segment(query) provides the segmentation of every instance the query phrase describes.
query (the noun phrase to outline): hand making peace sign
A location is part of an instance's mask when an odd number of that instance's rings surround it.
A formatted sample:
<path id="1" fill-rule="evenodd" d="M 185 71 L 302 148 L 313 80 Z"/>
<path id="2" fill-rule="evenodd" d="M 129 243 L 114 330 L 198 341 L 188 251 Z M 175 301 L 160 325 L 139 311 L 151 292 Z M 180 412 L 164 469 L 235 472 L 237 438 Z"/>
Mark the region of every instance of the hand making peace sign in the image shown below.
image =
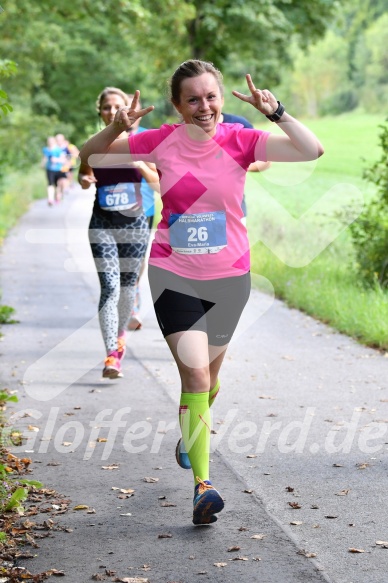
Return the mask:
<path id="1" fill-rule="evenodd" d="M 246 78 L 249 90 L 250 90 L 251 94 L 250 96 L 244 94 L 237 91 L 232 91 L 233 95 L 234 95 L 241 100 L 251 104 L 262 113 L 265 115 L 272 115 L 276 111 L 278 107 L 278 103 L 275 97 L 268 89 L 262 90 L 256 88 L 249 73 L 248 75 L 247 73 Z"/>
<path id="2" fill-rule="evenodd" d="M 142 109 L 138 109 L 139 100 L 140 96 L 140 91 L 136 90 L 130 106 L 120 107 L 117 111 L 113 123 L 117 123 L 122 131 L 127 130 L 134 124 L 136 120 L 144 116 L 153 110 L 155 106 L 151 106 Z"/>

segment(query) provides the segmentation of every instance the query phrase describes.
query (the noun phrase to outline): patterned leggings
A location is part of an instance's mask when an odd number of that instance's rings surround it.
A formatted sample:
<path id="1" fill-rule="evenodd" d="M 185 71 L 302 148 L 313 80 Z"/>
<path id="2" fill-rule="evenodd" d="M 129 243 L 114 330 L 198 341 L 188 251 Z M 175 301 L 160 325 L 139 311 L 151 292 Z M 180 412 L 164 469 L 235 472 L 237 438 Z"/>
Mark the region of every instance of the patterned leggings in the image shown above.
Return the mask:
<path id="1" fill-rule="evenodd" d="M 135 298 L 137 281 L 141 265 L 146 252 L 149 233 L 147 220 L 144 214 L 134 218 L 132 222 L 122 225 L 114 225 L 106 218 L 93 213 L 89 226 L 89 241 L 100 281 L 101 293 L 99 304 L 99 321 L 107 354 L 117 350 L 117 336 L 127 328 Z"/>

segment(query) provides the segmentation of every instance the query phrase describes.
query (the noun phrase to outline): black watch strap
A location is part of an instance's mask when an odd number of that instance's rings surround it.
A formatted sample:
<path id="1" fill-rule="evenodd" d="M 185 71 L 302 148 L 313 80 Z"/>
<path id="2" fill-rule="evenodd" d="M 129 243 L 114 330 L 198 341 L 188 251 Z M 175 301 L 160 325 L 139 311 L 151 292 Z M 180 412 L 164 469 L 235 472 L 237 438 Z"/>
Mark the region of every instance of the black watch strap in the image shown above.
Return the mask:
<path id="1" fill-rule="evenodd" d="M 270 120 L 270 121 L 275 122 L 279 121 L 283 114 L 285 110 L 285 108 L 281 102 L 277 100 L 278 106 L 276 110 L 273 114 L 265 116 Z"/>

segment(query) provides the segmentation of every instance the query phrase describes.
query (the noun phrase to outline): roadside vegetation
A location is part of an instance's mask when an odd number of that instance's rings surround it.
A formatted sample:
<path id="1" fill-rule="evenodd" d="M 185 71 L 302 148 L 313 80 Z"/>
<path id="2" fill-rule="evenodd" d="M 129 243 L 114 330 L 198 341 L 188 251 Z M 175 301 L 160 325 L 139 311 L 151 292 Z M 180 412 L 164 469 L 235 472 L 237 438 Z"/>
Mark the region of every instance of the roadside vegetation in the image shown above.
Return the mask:
<path id="1" fill-rule="evenodd" d="M 4 182 L 0 196 L 0 245 L 9 230 L 15 225 L 17 221 L 28 209 L 31 203 L 35 200 L 46 197 L 46 182 L 44 172 L 38 165 L 30 167 L 21 173 L 16 171 L 8 174 L 4 177 Z"/>
<path id="2" fill-rule="evenodd" d="M 259 239 L 266 241 L 266 245 L 260 242 L 252 246 L 252 271 L 266 277 L 274 286 L 276 295 L 291 306 L 302 310 L 367 345 L 388 351 L 388 289 L 378 277 L 378 264 L 382 270 L 388 258 L 387 221 L 384 229 L 370 220 L 371 208 L 375 217 L 378 208 L 379 218 L 388 216 L 387 201 L 383 211 L 387 167 L 386 130 L 380 127 L 381 117 L 353 112 L 335 117 L 326 117 L 306 122 L 321 139 L 325 147 L 325 154 L 318 162 L 306 179 L 293 185 L 286 178 L 284 184 L 279 184 L 279 175 L 287 170 L 272 167 L 264 174 L 249 178 L 247 192 L 248 214 L 248 228 L 252 243 Z M 282 206 L 295 219 L 308 215 L 306 220 L 294 225 L 278 215 Z M 372 256 L 377 254 L 372 242 L 372 232 L 383 241 L 380 245 L 380 257 L 372 261 Z M 333 237 L 332 243 L 320 251 L 320 238 L 324 241 L 325 233 Z M 309 215 L 309 209 L 321 199 L 322 205 Z M 335 195 L 325 200 L 325 194 L 336 186 Z M 374 270 L 365 272 L 365 265 L 374 265 Z M 367 216 L 366 230 L 360 231 Z M 366 246 L 369 239 L 371 248 L 368 255 Z M 274 199 L 281 207 L 273 204 Z M 364 260 L 360 264 L 360 254 Z"/>

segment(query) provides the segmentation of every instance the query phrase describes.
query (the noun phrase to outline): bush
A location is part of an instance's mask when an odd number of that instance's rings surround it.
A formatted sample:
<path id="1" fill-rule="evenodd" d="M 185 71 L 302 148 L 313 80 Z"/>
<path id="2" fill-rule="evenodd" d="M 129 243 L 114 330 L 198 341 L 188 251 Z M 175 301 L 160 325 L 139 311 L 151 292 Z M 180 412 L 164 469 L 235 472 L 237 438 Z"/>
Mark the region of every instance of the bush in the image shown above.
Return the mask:
<path id="1" fill-rule="evenodd" d="M 357 270 L 363 283 L 367 285 L 373 285 L 377 283 L 384 288 L 388 288 L 388 118 L 384 126 L 379 126 L 383 129 L 380 135 L 380 144 L 382 148 L 382 157 L 369 168 L 364 171 L 363 177 L 377 186 L 377 196 L 368 204 L 358 220 L 349 226 L 357 260 Z"/>
<path id="2" fill-rule="evenodd" d="M 348 89 L 333 94 L 323 100 L 319 106 L 319 115 L 323 116 L 328 115 L 337 115 L 354 110 L 359 104 L 359 100 L 357 92 L 353 89 Z"/>

